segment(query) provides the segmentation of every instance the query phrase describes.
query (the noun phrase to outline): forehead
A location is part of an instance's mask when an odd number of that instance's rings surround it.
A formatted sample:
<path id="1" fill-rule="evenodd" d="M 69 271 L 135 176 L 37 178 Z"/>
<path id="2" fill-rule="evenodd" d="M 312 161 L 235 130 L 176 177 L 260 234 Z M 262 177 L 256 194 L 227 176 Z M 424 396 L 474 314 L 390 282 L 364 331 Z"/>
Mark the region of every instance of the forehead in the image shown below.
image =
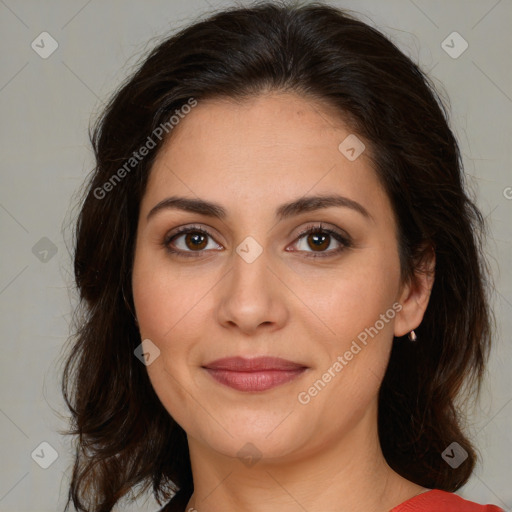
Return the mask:
<path id="1" fill-rule="evenodd" d="M 360 156 L 351 162 L 339 148 L 341 142 L 354 135 L 341 117 L 326 104 L 294 94 L 286 93 L 269 93 L 238 101 L 222 98 L 203 100 L 181 119 L 160 151 L 152 168 L 143 204 L 144 210 L 171 193 L 211 199 L 224 203 L 228 200 L 245 200 L 252 205 L 265 204 L 274 199 L 276 203 L 311 193 L 323 194 L 338 192 L 359 201 L 386 207 L 384 193 L 372 165 L 368 143 Z"/>
<path id="2" fill-rule="evenodd" d="M 314 146 L 326 148 L 334 145 L 334 150 L 338 146 L 337 141 L 343 133 L 349 134 L 350 130 L 340 117 L 327 104 L 293 93 L 271 92 L 239 100 L 228 98 L 219 98 L 200 100 L 195 108 L 187 114 L 173 131 L 165 148 L 170 149 L 179 144 L 181 150 L 191 149 L 197 139 L 203 142 L 210 140 L 212 146 L 221 141 L 224 149 L 230 147 L 249 148 L 255 146 L 259 148 L 277 152 L 279 147 L 284 145 L 306 150 Z"/>

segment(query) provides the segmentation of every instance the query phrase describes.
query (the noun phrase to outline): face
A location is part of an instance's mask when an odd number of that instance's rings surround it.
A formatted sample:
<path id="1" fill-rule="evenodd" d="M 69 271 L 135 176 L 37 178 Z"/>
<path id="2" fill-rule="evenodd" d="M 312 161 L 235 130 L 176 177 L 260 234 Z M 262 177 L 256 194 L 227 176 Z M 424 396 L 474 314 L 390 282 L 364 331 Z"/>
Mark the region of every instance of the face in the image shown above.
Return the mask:
<path id="1" fill-rule="evenodd" d="M 418 325 L 405 326 L 403 304 L 408 291 L 401 286 L 396 227 L 391 205 L 368 159 L 368 145 L 358 158 L 342 144 L 351 131 L 325 107 L 296 95 L 271 93 L 238 103 L 228 100 L 201 100 L 175 129 L 154 163 L 140 209 L 133 273 L 134 302 L 142 340 L 148 339 L 161 352 L 146 368 L 161 403 L 188 434 L 189 441 L 224 455 L 235 456 L 246 443 L 252 443 L 264 457 L 287 458 L 334 443 L 365 422 L 376 427 L 377 393 L 386 368 L 394 334 L 401 335 Z M 172 197 L 214 203 L 218 209 L 192 210 L 166 200 Z M 345 199 L 324 203 L 304 200 L 314 196 L 337 196 Z M 283 208 L 300 199 L 304 202 Z"/>

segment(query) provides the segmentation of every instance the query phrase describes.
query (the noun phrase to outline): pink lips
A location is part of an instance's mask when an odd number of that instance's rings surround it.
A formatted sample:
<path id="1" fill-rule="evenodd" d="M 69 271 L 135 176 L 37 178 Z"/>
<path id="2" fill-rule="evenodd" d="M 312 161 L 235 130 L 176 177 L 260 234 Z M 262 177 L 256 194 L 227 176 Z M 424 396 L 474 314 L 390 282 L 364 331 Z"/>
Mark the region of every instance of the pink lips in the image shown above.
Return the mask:
<path id="1" fill-rule="evenodd" d="M 223 384 L 240 391 L 263 391 L 288 382 L 303 373 L 306 367 L 297 363 L 279 358 L 271 357 L 260 357 L 248 359 L 241 357 L 231 357 L 216 360 L 203 366 L 214 379 Z"/>

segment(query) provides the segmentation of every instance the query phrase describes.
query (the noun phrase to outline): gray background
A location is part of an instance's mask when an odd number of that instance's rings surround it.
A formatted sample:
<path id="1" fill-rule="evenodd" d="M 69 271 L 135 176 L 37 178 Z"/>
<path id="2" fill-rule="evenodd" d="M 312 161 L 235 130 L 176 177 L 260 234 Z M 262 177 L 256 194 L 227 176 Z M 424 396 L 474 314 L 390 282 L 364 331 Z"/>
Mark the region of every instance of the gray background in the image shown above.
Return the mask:
<path id="1" fill-rule="evenodd" d="M 0 403 L 0 511 L 62 511 L 72 461 L 70 439 L 59 434 L 66 426 L 66 413 L 60 393 L 59 380 L 63 351 L 75 302 L 71 276 L 69 226 L 75 215 L 76 194 L 93 163 L 87 135 L 89 120 L 97 114 L 113 90 L 133 70 L 137 60 L 155 43 L 154 37 L 164 35 L 197 19 L 215 8 L 233 4 L 211 0 L 165 1 L 78 1 L 0 0 L 1 60 L 0 90 L 1 146 L 0 222 L 2 245 L 0 278 L 1 346 Z M 459 491 L 462 497 L 512 510 L 512 395 L 511 376 L 512 284 L 510 271 L 512 192 L 511 153 L 512 75 L 511 0 L 445 0 L 341 1 L 330 3 L 359 11 L 363 20 L 378 27 L 434 79 L 442 94 L 450 98 L 451 125 L 459 139 L 470 187 L 490 225 L 488 251 L 496 285 L 493 304 L 498 323 L 494 347 L 480 405 L 470 404 L 469 433 L 474 437 L 482 458 L 470 482 Z M 45 30 L 59 43 L 55 53 L 43 60 L 30 45 Z M 454 59 L 440 44 L 455 30 L 469 43 L 466 51 Z M 133 505 L 123 504 L 117 510 L 157 510 L 150 496 Z M 38 445 L 47 441 L 59 455 L 47 470 L 34 461 L 49 462 L 50 451 Z M 460 41 L 454 40 L 452 51 L 461 51 Z"/>

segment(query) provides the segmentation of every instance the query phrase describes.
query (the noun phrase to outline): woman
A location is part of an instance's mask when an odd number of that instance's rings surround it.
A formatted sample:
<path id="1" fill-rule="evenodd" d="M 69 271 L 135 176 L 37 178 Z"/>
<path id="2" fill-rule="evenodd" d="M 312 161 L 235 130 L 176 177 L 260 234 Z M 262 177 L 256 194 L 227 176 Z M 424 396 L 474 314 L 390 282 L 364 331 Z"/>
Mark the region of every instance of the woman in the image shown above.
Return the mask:
<path id="1" fill-rule="evenodd" d="M 462 389 L 478 390 L 490 344 L 491 320 L 485 285 L 488 275 L 482 253 L 483 216 L 465 193 L 460 153 L 442 105 L 427 77 L 381 33 L 346 13 L 319 3 L 305 6 L 266 4 L 221 12 L 163 41 L 112 99 L 92 136 L 97 162 L 83 201 L 76 231 L 75 274 L 83 311 L 64 375 L 63 390 L 74 421 L 72 433 L 80 435 L 68 500 L 79 510 L 109 511 L 136 486 L 152 487 L 159 504 L 176 494 L 162 510 L 211 512 L 223 510 L 284 511 L 499 511 L 498 507 L 473 504 L 453 494 L 469 479 L 477 459 L 456 404 Z"/>

